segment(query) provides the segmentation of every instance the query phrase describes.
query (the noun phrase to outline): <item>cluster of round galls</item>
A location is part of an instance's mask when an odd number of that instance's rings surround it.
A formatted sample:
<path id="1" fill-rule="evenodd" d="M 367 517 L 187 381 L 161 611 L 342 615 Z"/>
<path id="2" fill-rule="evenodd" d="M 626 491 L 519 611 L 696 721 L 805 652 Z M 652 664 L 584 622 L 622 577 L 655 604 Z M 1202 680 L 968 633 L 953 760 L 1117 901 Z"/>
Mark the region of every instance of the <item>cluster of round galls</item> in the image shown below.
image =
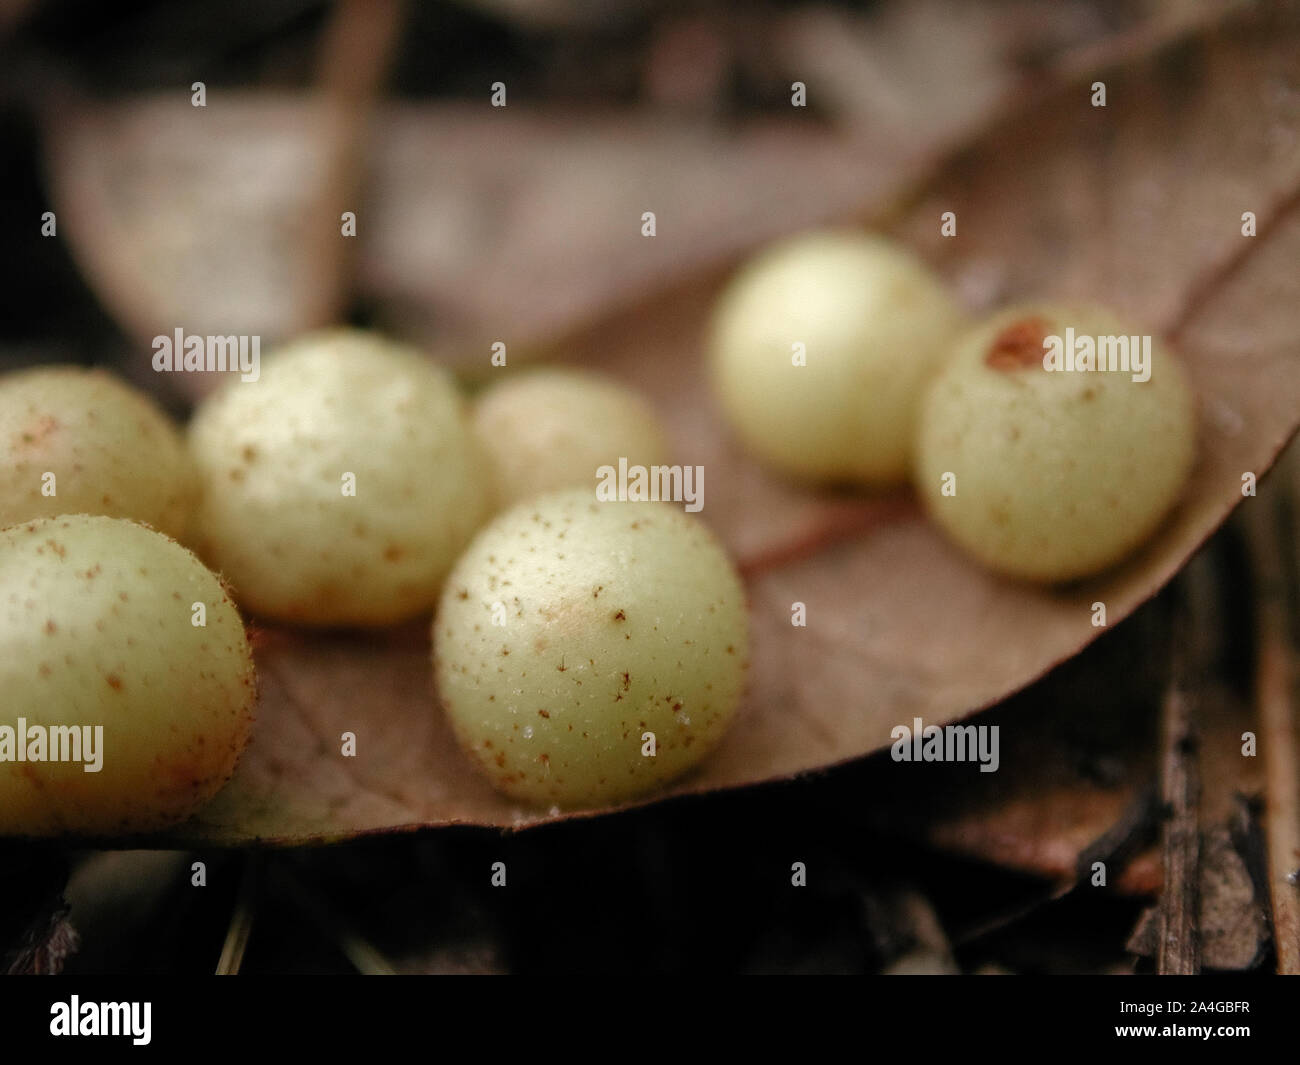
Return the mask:
<path id="1" fill-rule="evenodd" d="M 734 568 L 703 525 L 663 503 L 595 503 L 596 471 L 621 459 L 648 466 L 670 461 L 666 436 L 645 401 L 599 375 L 561 370 L 524 371 L 466 402 L 451 376 L 414 349 L 362 331 L 339 329 L 306 336 L 267 356 L 256 381 L 229 379 L 199 406 L 185 435 L 144 395 L 100 371 L 40 370 L 0 378 L 0 445 L 9 452 L 0 490 L 0 676 L 23 727 L 98 726 L 104 731 L 102 768 L 0 758 L 0 833 L 103 835 L 151 830 L 186 817 L 228 778 L 249 737 L 257 687 L 249 647 L 232 599 L 267 621 L 318 627 L 388 626 L 433 610 L 446 586 L 434 631 L 441 700 L 462 743 L 501 789 L 523 800 L 585 806 L 633 796 L 687 769 L 716 743 L 739 701 L 748 652 L 744 596 Z"/>
<path id="2" fill-rule="evenodd" d="M 441 703 L 461 744 L 499 790 L 524 801 L 582 807 L 626 800 L 686 771 L 719 742 L 741 699 L 750 645 L 744 591 L 733 564 L 705 526 L 669 503 L 596 502 L 595 485 L 601 466 L 669 464 L 669 442 L 648 404 L 616 383 L 573 370 L 524 371 L 465 401 L 451 376 L 412 347 L 344 328 L 306 336 L 268 357 L 256 382 L 231 379 L 200 406 L 184 437 L 151 400 L 102 372 L 46 368 L 0 379 L 0 685 L 18 721 L 0 720 L 0 745 L 17 743 L 17 728 L 102 727 L 102 766 L 0 757 L 0 833 L 107 835 L 148 830 L 186 817 L 229 777 L 250 733 L 257 681 L 235 600 L 264 619 L 304 626 L 386 626 L 433 610 L 433 661 Z M 721 295 L 708 340 L 711 374 L 725 417 L 752 453 L 788 477 L 889 487 L 912 476 L 928 511 L 954 542 L 995 571 L 1049 582 L 1088 576 L 1116 563 L 1145 539 L 1174 504 L 1193 462 L 1195 419 L 1191 390 L 1172 355 L 1155 345 L 1146 381 L 1111 372 L 1051 372 L 1042 359 L 1049 336 L 1130 336 L 1135 332 L 1098 308 L 1048 304 L 1019 307 L 972 325 L 924 264 L 880 237 L 822 232 L 777 244 L 745 267 Z"/>
<path id="3" fill-rule="evenodd" d="M 1141 332 L 1097 307 L 1030 303 L 969 324 L 940 282 L 916 258 L 878 237 L 842 232 L 804 235 L 771 247 L 740 271 L 719 300 L 709 341 L 711 371 L 719 402 L 735 433 L 754 454 L 783 475 L 819 482 L 853 482 L 878 488 L 911 478 L 930 516 L 958 546 L 994 571 L 1024 579 L 1055 582 L 1091 576 L 1119 562 L 1147 538 L 1178 500 L 1194 458 L 1195 410 L 1191 389 L 1177 360 L 1157 342 L 1142 373 L 1107 369 L 1060 370 L 1048 362 L 1049 338 L 1133 338 Z"/>

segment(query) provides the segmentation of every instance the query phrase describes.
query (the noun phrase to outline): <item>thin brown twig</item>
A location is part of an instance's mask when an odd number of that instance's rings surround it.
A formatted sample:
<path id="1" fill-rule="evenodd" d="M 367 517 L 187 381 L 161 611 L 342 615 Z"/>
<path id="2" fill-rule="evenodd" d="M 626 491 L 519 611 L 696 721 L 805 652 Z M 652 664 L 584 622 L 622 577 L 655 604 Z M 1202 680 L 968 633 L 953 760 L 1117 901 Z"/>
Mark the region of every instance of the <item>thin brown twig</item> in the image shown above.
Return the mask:
<path id="1" fill-rule="evenodd" d="M 305 320 L 320 325 L 335 323 L 345 314 L 351 285 L 354 241 L 341 235 L 341 216 L 344 211 L 357 211 L 368 155 L 370 120 L 393 58 L 403 14 L 403 0 L 340 0 L 324 34 L 318 62 L 318 85 L 323 103 L 319 132 L 325 146 L 324 163 L 303 250 L 302 269 L 311 282 L 303 289 L 305 298 L 312 301 Z"/>
<path id="2" fill-rule="evenodd" d="M 246 855 L 243 873 L 235 906 L 223 945 L 221 954 L 214 975 L 235 975 L 239 973 L 251 934 L 257 903 L 260 875 L 260 857 L 253 851 Z"/>
<path id="3" fill-rule="evenodd" d="M 1195 703 L 1189 676 L 1193 651 L 1189 644 L 1192 627 L 1189 615 L 1194 606 L 1185 602 L 1179 604 L 1173 634 L 1171 674 L 1161 706 L 1162 795 L 1168 814 L 1162 831 L 1163 885 L 1159 909 L 1159 940 L 1157 954 L 1157 972 L 1171 975 L 1191 975 L 1200 972 L 1199 918 L 1200 842 L 1198 818 L 1200 793 Z"/>
<path id="4" fill-rule="evenodd" d="M 1300 975 L 1300 886 L 1294 881 L 1300 865 L 1300 765 L 1294 696 L 1296 661 L 1289 610 L 1288 577 L 1279 525 L 1290 518 L 1287 496 L 1274 506 L 1271 495 L 1252 501 L 1243 514 L 1253 573 L 1256 635 L 1255 692 L 1259 730 L 1258 743 L 1265 770 L 1265 834 L 1268 856 L 1267 863 L 1278 973 Z M 1284 487 L 1275 480 L 1270 489 Z"/>

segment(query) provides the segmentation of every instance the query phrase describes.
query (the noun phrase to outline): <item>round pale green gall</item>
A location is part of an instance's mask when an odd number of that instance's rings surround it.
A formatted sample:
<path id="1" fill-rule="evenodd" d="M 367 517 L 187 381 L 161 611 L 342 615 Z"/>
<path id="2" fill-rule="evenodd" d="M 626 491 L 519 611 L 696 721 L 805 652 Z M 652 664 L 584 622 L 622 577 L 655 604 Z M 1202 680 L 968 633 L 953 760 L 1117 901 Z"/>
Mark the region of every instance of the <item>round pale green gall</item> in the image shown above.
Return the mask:
<path id="1" fill-rule="evenodd" d="M 0 835 L 55 835 L 104 836 L 155 830 L 182 820 L 213 796 L 230 776 L 250 736 L 256 693 L 254 668 L 241 619 L 221 583 L 192 553 L 158 532 L 126 520 L 101 516 L 71 515 L 12 526 L 0 532 L 0 774 Z"/>
<path id="2" fill-rule="evenodd" d="M 744 589 L 726 553 L 704 525 L 669 503 L 595 502 L 592 491 L 582 488 L 540 497 L 506 511 L 477 536 L 449 577 L 434 624 L 435 671 L 442 704 L 463 747 L 500 791 L 527 802 L 573 808 L 616 802 L 649 791 L 688 770 L 717 744 L 733 717 L 743 691 L 749 644 Z"/>
<path id="3" fill-rule="evenodd" d="M 487 514 L 489 504 L 485 462 L 471 432 L 466 407 L 449 374 L 410 348 L 356 330 L 338 330 L 306 336 L 264 360 L 258 381 L 232 380 L 201 406 L 190 426 L 189 445 L 203 484 L 196 524 L 198 552 L 230 581 L 240 602 L 259 615 L 290 622 L 324 626 L 391 624 L 431 608 L 448 569 Z"/>
<path id="4" fill-rule="evenodd" d="M 194 475 L 180 431 L 150 398 L 105 371 L 65 367 L 44 367 L 0 376 L 0 527 L 37 518 L 72 513 L 88 513 L 131 518 L 154 526 L 169 535 L 183 538 L 194 503 Z"/>
<path id="5" fill-rule="evenodd" d="M 477 435 L 491 463 L 497 504 L 504 507 L 542 493 L 569 487 L 595 486 L 600 466 L 617 467 L 620 458 L 648 467 L 672 462 L 666 436 L 648 403 L 628 389 L 599 375 L 575 370 L 548 369 L 525 372 L 494 385 L 476 400 L 474 419 Z"/>
<path id="6" fill-rule="evenodd" d="M 745 266 L 726 288 L 716 308 L 708 343 L 713 386 L 727 420 L 745 447 L 771 467 L 791 477 L 820 481 L 886 485 L 905 480 L 909 472 L 916 410 L 924 384 L 941 362 L 963 315 L 939 280 L 913 255 L 880 237 L 843 232 L 817 232 L 775 244 Z"/>
<path id="7" fill-rule="evenodd" d="M 1177 501 L 1194 462 L 1195 400 L 1181 365 L 1167 348 L 1105 310 L 1086 305 L 1026 305 L 999 313 L 966 334 L 925 398 L 919 428 L 916 475 L 919 493 L 935 522 L 960 546 L 990 568 L 1012 576 L 1041 581 L 1062 581 L 1092 575 L 1118 562 L 1148 538 Z"/>

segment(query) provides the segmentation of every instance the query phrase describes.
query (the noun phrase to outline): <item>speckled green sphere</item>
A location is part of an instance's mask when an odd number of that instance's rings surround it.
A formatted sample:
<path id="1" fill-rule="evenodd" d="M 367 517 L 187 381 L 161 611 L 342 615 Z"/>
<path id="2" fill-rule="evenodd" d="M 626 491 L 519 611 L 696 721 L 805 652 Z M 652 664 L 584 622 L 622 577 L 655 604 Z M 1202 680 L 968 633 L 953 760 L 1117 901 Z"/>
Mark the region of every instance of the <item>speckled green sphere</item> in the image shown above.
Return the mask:
<path id="1" fill-rule="evenodd" d="M 747 264 L 725 288 L 715 312 L 707 345 L 713 386 L 727 421 L 746 449 L 772 468 L 797 479 L 887 485 L 906 480 L 910 468 L 916 409 L 924 384 L 943 359 L 963 316 L 942 283 L 912 254 L 881 237 L 845 232 L 816 232 L 775 244 Z"/>
<path id="2" fill-rule="evenodd" d="M 250 737 L 256 693 L 254 668 L 241 619 L 221 583 L 193 554 L 165 536 L 134 522 L 101 516 L 72 515 L 16 525 L 0 532 L 0 763 L 0 835 L 52 836 L 57 835 L 105 836 L 153 830 L 181 821 L 214 795 L 230 776 Z"/>
<path id="3" fill-rule="evenodd" d="M 0 527 L 37 518 L 72 513 L 102 514 L 145 522 L 172 536 L 184 537 L 195 499 L 194 474 L 181 433 L 151 398 L 105 371 L 66 367 L 43 367 L 0 376 Z"/>
<path id="4" fill-rule="evenodd" d="M 526 802 L 575 808 L 610 804 L 651 790 L 693 767 L 722 737 L 742 696 L 749 646 L 745 594 L 733 565 L 708 528 L 671 503 L 595 502 L 592 490 L 578 489 L 540 497 L 506 511 L 476 537 L 449 577 L 434 624 L 434 659 L 439 695 L 461 745 L 502 792 Z"/>
<path id="5" fill-rule="evenodd" d="M 1096 307 L 1048 304 L 1016 307 L 993 316 L 966 334 L 924 400 L 918 435 L 916 484 L 929 513 L 953 541 L 991 569 L 1016 577 L 1051 582 L 1086 577 L 1114 565 L 1146 540 L 1177 502 L 1190 472 L 1195 452 L 1195 403 L 1186 375 L 1171 351 L 1150 338 L 1150 358 L 1129 359 L 1129 369 L 1097 369 L 1097 350 L 1104 351 L 1105 366 L 1120 366 L 1120 347 L 1108 338 L 1125 337 L 1130 351 L 1145 351 L 1141 330 Z M 1089 360 L 1078 338 L 1091 338 L 1095 356 Z M 1072 370 L 1064 359 L 1066 350 L 1079 353 Z"/>
<path id="6" fill-rule="evenodd" d="M 408 347 L 355 330 L 335 330 L 304 337 L 264 360 L 258 381 L 231 380 L 200 407 L 189 428 L 189 447 L 203 484 L 194 537 L 200 554 L 230 581 L 240 602 L 261 616 L 317 626 L 388 625 L 433 607 L 446 572 L 489 512 L 487 465 L 471 433 L 466 407 L 448 373 Z"/>
<path id="7" fill-rule="evenodd" d="M 629 466 L 671 464 L 671 455 L 665 434 L 648 403 L 625 386 L 594 373 L 566 369 L 539 369 L 506 378 L 484 392 L 475 402 L 474 428 L 491 466 L 497 504 L 504 507 L 536 495 L 568 487 L 595 486 L 599 466 L 617 466 L 620 458 L 627 458 Z"/>

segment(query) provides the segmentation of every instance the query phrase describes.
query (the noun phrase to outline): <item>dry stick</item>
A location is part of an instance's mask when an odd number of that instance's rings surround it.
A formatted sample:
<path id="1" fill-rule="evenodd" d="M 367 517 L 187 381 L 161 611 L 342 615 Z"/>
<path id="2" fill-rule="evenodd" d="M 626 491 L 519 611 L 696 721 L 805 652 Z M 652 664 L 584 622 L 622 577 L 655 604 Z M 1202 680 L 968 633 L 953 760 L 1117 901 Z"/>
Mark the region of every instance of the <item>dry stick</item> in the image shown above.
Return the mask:
<path id="1" fill-rule="evenodd" d="M 1161 706 L 1162 794 L 1168 813 L 1162 835 L 1164 883 L 1159 906 L 1159 940 L 1156 969 L 1160 974 L 1189 975 L 1200 972 L 1198 931 L 1200 847 L 1198 813 L 1200 787 L 1195 724 L 1195 707 L 1189 676 L 1194 649 L 1190 646 L 1192 605 L 1182 601 L 1175 616 L 1171 660 L 1171 674 Z"/>
<path id="2" fill-rule="evenodd" d="M 1243 514 L 1254 579 L 1256 639 L 1256 697 L 1260 748 L 1265 768 L 1265 833 L 1268 855 L 1267 873 L 1270 890 L 1278 973 L 1300 975 L 1300 888 L 1294 879 L 1300 863 L 1300 763 L 1294 702 L 1295 656 L 1288 611 L 1288 581 L 1279 522 L 1292 516 L 1285 497 L 1278 507 L 1263 499 L 1248 502 Z"/>
<path id="3" fill-rule="evenodd" d="M 254 852 L 250 852 L 246 858 L 237 899 L 216 969 L 214 975 L 235 975 L 239 973 L 251 933 L 255 913 L 260 869 L 260 857 Z"/>
<path id="4" fill-rule="evenodd" d="M 354 257 L 351 246 L 356 240 L 341 235 L 342 212 L 357 211 L 367 157 L 369 120 L 391 62 L 401 22 L 403 0 L 340 0 L 324 35 L 318 64 L 318 83 L 323 102 L 319 132 L 325 147 L 324 163 L 303 246 L 302 271 L 308 281 L 303 294 L 308 303 L 306 320 L 315 326 L 334 323 L 346 313 Z"/>

